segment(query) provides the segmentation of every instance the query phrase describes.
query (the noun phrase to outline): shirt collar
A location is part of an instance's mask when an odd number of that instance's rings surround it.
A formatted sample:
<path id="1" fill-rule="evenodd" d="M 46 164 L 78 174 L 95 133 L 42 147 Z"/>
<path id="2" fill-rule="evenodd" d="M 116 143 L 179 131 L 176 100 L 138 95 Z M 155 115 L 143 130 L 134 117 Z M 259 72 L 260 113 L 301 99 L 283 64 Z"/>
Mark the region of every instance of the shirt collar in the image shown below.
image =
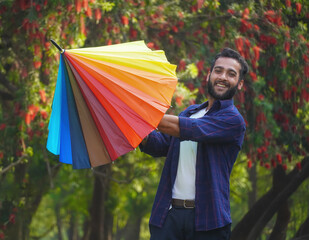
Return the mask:
<path id="1" fill-rule="evenodd" d="M 233 99 L 228 99 L 226 100 L 216 100 L 214 103 L 215 106 L 219 108 L 217 109 L 223 109 L 228 107 L 234 104 L 233 101 Z"/>
<path id="2" fill-rule="evenodd" d="M 213 108 L 218 110 L 226 108 L 232 105 L 233 105 L 233 99 L 230 99 L 226 100 L 215 100 L 215 101 L 212 108 Z M 207 101 L 203 103 L 199 105 L 198 105 L 190 110 L 189 112 L 192 113 L 196 112 L 202 109 L 207 107 L 209 103 L 208 101 Z"/>

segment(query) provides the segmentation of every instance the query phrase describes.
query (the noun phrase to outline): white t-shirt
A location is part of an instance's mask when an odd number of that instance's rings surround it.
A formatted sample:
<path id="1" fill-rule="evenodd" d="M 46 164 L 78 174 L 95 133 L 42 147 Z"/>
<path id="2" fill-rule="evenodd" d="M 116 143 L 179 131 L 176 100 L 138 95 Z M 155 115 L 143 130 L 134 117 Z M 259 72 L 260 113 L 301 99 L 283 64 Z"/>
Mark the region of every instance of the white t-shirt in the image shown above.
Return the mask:
<path id="1" fill-rule="evenodd" d="M 195 200 L 195 188 L 196 168 L 197 142 L 193 141 L 180 141 L 180 150 L 178 166 L 176 178 L 172 191 L 172 198 L 187 200 Z M 191 115 L 190 118 L 200 118 L 206 114 L 206 108 L 205 108 Z"/>

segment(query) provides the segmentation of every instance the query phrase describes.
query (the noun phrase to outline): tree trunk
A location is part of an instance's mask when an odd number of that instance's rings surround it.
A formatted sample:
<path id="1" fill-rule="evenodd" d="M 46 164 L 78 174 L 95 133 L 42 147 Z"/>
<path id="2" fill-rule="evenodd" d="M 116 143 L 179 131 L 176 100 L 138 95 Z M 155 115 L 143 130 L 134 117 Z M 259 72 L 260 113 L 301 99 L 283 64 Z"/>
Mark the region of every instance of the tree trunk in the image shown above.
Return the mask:
<path id="1" fill-rule="evenodd" d="M 61 240 L 63 239 L 62 234 L 62 222 L 60 212 L 60 208 L 57 204 L 56 207 L 55 211 L 56 215 L 57 228 L 58 232 L 58 239 Z"/>
<path id="2" fill-rule="evenodd" d="M 105 211 L 105 220 L 104 224 L 105 236 L 105 240 L 112 240 L 113 238 L 113 216 L 110 210 L 106 208 Z"/>
<path id="3" fill-rule="evenodd" d="M 288 225 L 290 217 L 290 213 L 289 206 L 287 199 L 282 202 L 282 203 L 278 211 L 275 225 L 271 234 L 269 240 L 285 240 L 286 236 L 286 232 Z M 274 188 L 276 192 L 278 192 L 285 188 L 285 187 L 288 183 L 287 175 L 281 166 L 278 166 L 275 170 L 273 176 L 273 188 Z"/>
<path id="4" fill-rule="evenodd" d="M 249 192 L 248 201 L 248 205 L 250 210 L 252 208 L 256 201 L 257 195 L 257 179 L 256 164 L 253 164 L 252 168 L 249 169 L 249 179 L 252 185 L 252 191 Z"/>
<path id="5" fill-rule="evenodd" d="M 290 213 L 288 201 L 285 201 L 281 206 L 277 214 L 277 217 L 275 225 L 271 234 L 268 240 L 285 240 L 286 238 L 286 233 L 291 214 Z"/>
<path id="6" fill-rule="evenodd" d="M 91 240 L 93 239 L 98 240 L 108 240 L 108 233 L 105 228 L 107 219 L 105 219 L 106 216 L 105 201 L 108 195 L 109 186 L 110 182 L 111 170 L 111 165 L 109 164 L 96 168 L 95 171 L 99 173 L 94 175 L 94 185 L 92 201 L 90 209 L 90 219 L 86 221 L 83 240 Z"/>
<path id="7" fill-rule="evenodd" d="M 256 240 L 265 226 L 272 217 L 278 210 L 284 200 L 286 200 L 291 196 L 293 192 L 295 192 L 304 180 L 308 177 L 309 177 L 309 158 L 307 158 L 303 160 L 302 169 L 289 183 L 273 200 L 268 206 L 267 208 L 251 230 L 249 235 L 246 240 Z"/>
<path id="8" fill-rule="evenodd" d="M 232 232 L 231 240 L 247 240 L 248 235 L 249 235 L 251 230 L 255 228 L 259 220 L 267 213 L 271 213 L 270 219 L 277 211 L 273 212 L 270 206 L 273 206 L 274 201 L 280 195 L 280 202 L 275 202 L 279 206 L 275 206 L 274 209 L 277 209 L 279 208 L 283 201 L 287 199 L 288 196 L 283 196 L 287 198 L 283 198 L 282 197 L 282 191 L 278 192 L 278 188 L 273 187 L 260 198 L 235 227 Z M 300 180 L 300 174 L 304 175 L 309 174 L 309 158 L 307 157 L 302 160 L 302 164 L 303 168 L 300 173 L 296 168 L 288 174 L 286 179 L 289 183 L 289 185 L 285 187 L 285 191 L 289 191 L 289 195 L 296 191 L 298 187 L 301 183 L 307 176 L 303 176 Z M 263 229 L 265 225 L 268 221 L 265 223 L 263 223 L 263 228 L 262 226 L 258 227 Z M 292 182 L 299 183 L 291 185 Z M 253 238 L 249 240 L 253 240 Z"/>
<path id="9" fill-rule="evenodd" d="M 135 215 L 131 215 L 127 221 L 126 226 L 122 229 L 121 229 L 116 233 L 115 240 L 137 240 L 139 239 L 140 231 L 140 227 L 142 219 L 142 216 Z"/>
<path id="10" fill-rule="evenodd" d="M 79 240 L 78 231 L 78 226 L 77 219 L 73 211 L 71 214 L 70 223 L 70 227 L 68 232 L 69 238 L 69 240 Z"/>
<path id="11" fill-rule="evenodd" d="M 33 215 L 34 215 L 38 208 L 42 198 L 49 189 L 50 183 L 50 177 L 47 172 L 41 174 L 45 176 L 40 179 L 40 185 L 36 182 L 30 182 L 28 188 L 25 189 L 29 190 L 23 194 L 29 197 L 26 198 L 25 206 L 19 210 L 16 214 L 16 224 L 9 224 L 9 225 L 6 231 L 6 235 L 7 239 L 13 239 L 24 240 L 29 239 L 29 226 L 32 220 Z M 60 168 L 61 167 L 54 167 L 51 177 L 54 178 L 57 174 Z M 17 175 L 24 170 L 18 169 L 14 175 Z M 26 165 L 21 165 L 17 168 L 22 168 L 26 167 Z M 17 181 L 19 177 L 15 177 Z"/>

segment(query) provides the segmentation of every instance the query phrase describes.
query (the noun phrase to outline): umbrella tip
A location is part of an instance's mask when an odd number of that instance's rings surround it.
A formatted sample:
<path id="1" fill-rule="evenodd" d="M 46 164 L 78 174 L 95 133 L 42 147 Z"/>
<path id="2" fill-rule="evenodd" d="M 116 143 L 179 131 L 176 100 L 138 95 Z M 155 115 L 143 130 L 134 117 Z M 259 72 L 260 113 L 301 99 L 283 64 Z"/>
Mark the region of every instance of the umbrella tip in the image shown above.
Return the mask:
<path id="1" fill-rule="evenodd" d="M 62 54 L 65 50 L 60 47 L 53 39 L 50 39 L 50 40 L 55 47 L 56 47 Z"/>

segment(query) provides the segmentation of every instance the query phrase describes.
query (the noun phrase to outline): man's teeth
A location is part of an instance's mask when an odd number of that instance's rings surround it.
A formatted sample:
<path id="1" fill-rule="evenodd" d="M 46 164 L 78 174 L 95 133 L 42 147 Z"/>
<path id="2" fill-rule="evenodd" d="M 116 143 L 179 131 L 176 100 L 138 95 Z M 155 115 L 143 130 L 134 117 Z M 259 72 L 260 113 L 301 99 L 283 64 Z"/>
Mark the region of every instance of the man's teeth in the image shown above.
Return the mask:
<path id="1" fill-rule="evenodd" d="M 225 85 L 223 84 L 219 84 L 218 82 L 217 86 L 221 87 L 225 87 Z"/>

